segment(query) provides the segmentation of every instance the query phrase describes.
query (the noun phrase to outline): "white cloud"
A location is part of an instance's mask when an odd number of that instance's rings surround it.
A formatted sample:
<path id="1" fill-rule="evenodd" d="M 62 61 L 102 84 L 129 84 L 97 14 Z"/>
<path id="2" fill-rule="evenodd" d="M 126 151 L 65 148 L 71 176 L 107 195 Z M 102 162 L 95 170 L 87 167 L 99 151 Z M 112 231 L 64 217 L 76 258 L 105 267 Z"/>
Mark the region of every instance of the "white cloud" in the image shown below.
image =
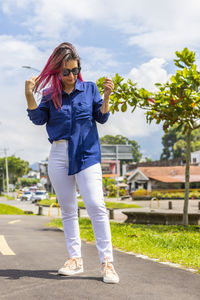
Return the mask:
<path id="1" fill-rule="evenodd" d="M 160 126 L 154 124 L 148 125 L 146 122 L 145 112 L 144 111 L 140 109 L 136 109 L 133 114 L 132 112 L 131 114 L 131 109 L 128 109 L 125 113 L 119 112 L 114 112 L 116 113 L 110 115 L 109 119 L 106 123 L 102 125 L 98 125 L 98 128 L 100 136 L 109 135 L 122 135 L 128 137 L 143 137 L 148 136 L 160 130 Z"/>
<path id="2" fill-rule="evenodd" d="M 180 50 L 184 47 L 187 46 L 193 49 L 199 45 L 200 37 L 197 29 L 200 25 L 200 20 L 199 16 L 200 8 L 200 2 L 197 0 L 171 0 L 165 1 L 153 0 L 149 1 L 143 0 L 138 1 L 134 0 L 128 0 L 120 1 L 112 0 L 108 1 L 102 0 L 77 0 L 75 4 L 73 1 L 53 0 L 37 0 L 33 1 L 23 0 L 1 0 L 1 4 L 3 12 L 14 16 L 21 14 L 21 21 L 29 30 L 33 35 L 40 35 L 44 38 L 58 39 L 64 31 L 66 39 L 73 40 L 78 36 L 82 34 L 82 25 L 89 21 L 103 26 L 108 26 L 119 31 L 119 34 L 124 34 L 127 41 L 131 45 L 136 45 L 143 49 L 146 53 L 153 57 L 162 57 L 168 59 L 174 56 L 175 50 Z"/>
<path id="3" fill-rule="evenodd" d="M 8 146 L 12 154 L 19 149 L 26 149 L 19 154 L 32 162 L 39 159 L 43 159 L 48 155 L 49 145 L 44 126 L 43 128 L 32 125 L 27 116 L 24 92 L 24 82 L 26 78 L 32 75 L 32 71 L 20 68 L 24 65 L 29 65 L 38 69 L 43 67 L 52 50 L 63 40 L 71 40 L 77 48 L 82 58 L 83 76 L 85 80 L 95 80 L 101 76 L 109 76 L 113 68 L 117 69 L 122 63 L 115 55 L 115 48 L 108 49 L 103 37 L 98 43 L 99 47 L 91 47 L 92 41 L 87 43 L 87 32 L 90 28 L 85 29 L 87 24 L 102 26 L 102 31 L 106 28 L 115 30 L 119 37 L 115 45 L 119 44 L 119 50 L 123 42 L 124 49 L 129 42 L 128 49 L 133 50 L 135 45 L 139 47 L 141 56 L 149 55 L 153 58 L 135 68 L 134 66 L 125 77 L 129 77 L 136 82 L 147 89 L 154 89 L 154 82 L 165 82 L 169 76 L 164 68 L 168 60 L 174 57 L 174 50 L 180 50 L 186 46 L 195 50 L 199 49 L 200 37 L 198 31 L 200 24 L 199 12 L 200 4 L 199 0 L 170 0 L 165 2 L 157 0 L 146 1 L 126 0 L 122 1 L 116 0 L 77 0 L 77 2 L 58 0 L 5 0 L 0 0 L 0 5 L 4 14 L 9 16 L 9 20 L 13 19 L 27 29 L 26 36 L 6 35 L 0 36 L 0 55 L 1 59 L 0 70 L 0 85 L 2 104 L 0 112 L 0 137 L 2 145 Z M 146 124 L 145 116 L 143 111 L 137 110 L 133 114 L 129 112 L 112 115 L 107 123 L 99 127 L 100 135 L 111 134 L 121 134 L 128 137 L 139 136 L 148 136 L 157 132 L 161 128 L 154 124 L 150 126 Z M 124 64 L 132 65 L 127 54 L 127 59 Z M 79 37 L 85 34 L 84 42 L 79 41 Z"/>
<path id="4" fill-rule="evenodd" d="M 160 82 L 160 83 L 164 83 L 169 79 L 169 75 L 164 68 L 164 67 L 166 63 L 164 59 L 158 58 L 154 58 L 149 61 L 149 62 L 141 64 L 138 68 L 133 68 L 130 72 L 127 77 L 131 79 L 132 79 L 133 82 L 137 82 L 138 83 L 138 87 L 143 87 L 148 90 L 154 91 L 156 90 L 155 83 Z"/>
<path id="5" fill-rule="evenodd" d="M 7 72 L 7 75 L 10 76 L 15 75 L 11 72 L 16 71 L 14 72 L 19 73 L 22 67 L 22 66 L 26 65 L 33 66 L 39 69 L 46 53 L 41 51 L 29 41 L 24 41 L 23 39 L 6 35 L 1 35 L 0 38 L 0 45 L 1 43 L 0 51 L 1 63 L 0 68 Z M 6 74 L 1 72 L 2 77 L 6 80 Z"/>
<path id="6" fill-rule="evenodd" d="M 37 127 L 32 124 L 29 119 L 27 115 L 26 108 L 26 102 L 24 94 L 24 81 L 20 80 L 13 83 L 15 84 L 10 84 L 10 90 L 8 86 L 4 86 L 0 85 L 1 93 L 3 101 L 2 102 L 2 106 L 0 112 L 0 121 L 1 119 L 0 132 L 1 148 L 9 148 L 8 155 L 14 155 L 19 156 L 23 159 L 33 162 L 44 159 L 47 156 L 50 144 L 47 140 L 47 135 L 45 131 L 45 127 Z"/>
<path id="7" fill-rule="evenodd" d="M 154 123 L 149 125 L 146 121 L 145 111 L 137 108 L 132 114 L 130 107 L 125 113 L 119 112 L 115 112 L 115 114 L 110 116 L 109 121 L 102 126 L 98 126 L 100 135 L 102 136 L 108 134 L 113 135 L 117 135 L 119 134 L 128 137 L 142 137 L 149 136 L 161 130 L 161 126 Z M 158 58 L 154 58 L 148 62 L 140 65 L 138 68 L 132 68 L 130 72 L 126 77 L 132 79 L 133 82 L 137 82 L 139 87 L 143 87 L 148 90 L 155 91 L 155 86 L 153 85 L 157 82 L 164 83 L 169 79 L 169 75 L 164 68 L 166 63 L 164 59 Z"/>

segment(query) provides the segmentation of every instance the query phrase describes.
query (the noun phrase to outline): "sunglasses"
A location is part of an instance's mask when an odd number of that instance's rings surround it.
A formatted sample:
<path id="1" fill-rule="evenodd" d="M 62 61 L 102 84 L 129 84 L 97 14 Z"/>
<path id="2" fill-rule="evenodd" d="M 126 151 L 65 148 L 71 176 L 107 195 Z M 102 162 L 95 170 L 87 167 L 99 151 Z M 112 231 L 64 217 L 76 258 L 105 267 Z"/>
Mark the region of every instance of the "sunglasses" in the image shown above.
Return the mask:
<path id="1" fill-rule="evenodd" d="M 74 68 L 70 70 L 71 69 L 64 69 L 62 74 L 64 75 L 62 76 L 70 76 L 68 75 L 72 72 L 73 75 L 78 75 L 81 69 L 82 68 L 76 67 Z"/>

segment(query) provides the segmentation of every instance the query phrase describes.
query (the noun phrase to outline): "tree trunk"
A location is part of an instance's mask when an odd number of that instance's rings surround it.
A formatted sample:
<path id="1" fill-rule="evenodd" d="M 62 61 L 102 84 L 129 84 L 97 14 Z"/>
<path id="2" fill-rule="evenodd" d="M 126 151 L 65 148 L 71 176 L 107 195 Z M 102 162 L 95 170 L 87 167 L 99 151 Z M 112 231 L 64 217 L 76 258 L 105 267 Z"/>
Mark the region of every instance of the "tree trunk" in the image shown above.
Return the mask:
<path id="1" fill-rule="evenodd" d="M 185 196 L 184 201 L 183 218 L 183 225 L 188 225 L 188 212 L 189 194 L 189 185 L 190 173 L 190 169 L 191 151 L 191 129 L 188 129 L 186 139 L 186 160 L 185 177 Z"/>

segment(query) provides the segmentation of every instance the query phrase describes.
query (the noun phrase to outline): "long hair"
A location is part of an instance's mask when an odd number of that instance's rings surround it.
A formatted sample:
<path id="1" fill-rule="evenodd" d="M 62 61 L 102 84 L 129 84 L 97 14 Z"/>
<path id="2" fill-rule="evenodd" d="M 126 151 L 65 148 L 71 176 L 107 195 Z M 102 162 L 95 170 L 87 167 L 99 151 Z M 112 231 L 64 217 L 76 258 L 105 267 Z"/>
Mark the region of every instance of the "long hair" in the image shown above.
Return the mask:
<path id="1" fill-rule="evenodd" d="M 59 74 L 63 65 L 64 61 L 75 60 L 77 60 L 78 64 L 78 67 L 80 67 L 80 58 L 76 50 L 72 44 L 68 43 L 63 43 L 56 47 L 51 55 L 48 60 L 44 68 L 40 74 L 37 78 L 35 87 L 34 91 L 37 92 L 43 89 L 47 86 L 48 88 L 43 91 L 43 95 L 48 99 L 52 99 L 53 103 L 56 108 L 61 107 L 61 103 L 62 83 Z M 81 74 L 82 73 L 79 73 L 78 77 L 82 82 L 83 80 Z"/>

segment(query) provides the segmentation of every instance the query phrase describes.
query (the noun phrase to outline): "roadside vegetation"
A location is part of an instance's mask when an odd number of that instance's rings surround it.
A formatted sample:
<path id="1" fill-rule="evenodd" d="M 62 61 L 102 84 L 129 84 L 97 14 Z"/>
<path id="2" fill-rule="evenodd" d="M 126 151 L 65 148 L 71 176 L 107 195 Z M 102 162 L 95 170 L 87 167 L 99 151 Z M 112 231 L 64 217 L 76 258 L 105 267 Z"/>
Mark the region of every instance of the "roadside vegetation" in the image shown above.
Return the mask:
<path id="1" fill-rule="evenodd" d="M 193 225 L 181 226 L 172 225 L 174 226 L 158 225 L 150 225 L 128 224 L 111 222 L 111 229 L 113 246 L 121 250 L 145 255 L 149 257 L 158 259 L 159 261 L 176 263 L 188 268 L 192 268 L 200 273 L 200 226 Z M 91 223 L 88 218 L 80 218 L 79 221 L 80 227 L 81 239 L 92 242 L 95 241 Z M 63 228 L 61 219 L 54 219 L 47 225 L 52 227 Z"/>
<path id="2" fill-rule="evenodd" d="M 24 211 L 20 209 L 13 206 L 0 203 L 0 214 L 16 215 L 26 214 L 24 212 Z"/>
<path id="3" fill-rule="evenodd" d="M 140 206 L 132 204 L 121 203 L 117 202 L 112 202 L 106 201 L 105 203 L 107 208 L 121 209 L 130 208 L 140 208 Z M 42 200 L 38 202 L 40 205 L 44 205 L 49 206 L 53 203 L 55 203 L 55 200 L 54 200 L 44 199 L 46 200 Z M 78 201 L 78 207 L 81 208 L 85 208 L 84 202 L 82 201 Z"/>
<path id="4" fill-rule="evenodd" d="M 137 199 L 150 199 L 153 197 L 155 197 L 161 199 L 184 199 L 185 194 L 185 190 L 184 189 L 162 190 L 155 190 L 151 192 L 148 191 L 144 189 L 139 189 L 136 191 L 132 192 L 132 198 L 136 200 Z M 189 198 L 192 199 L 199 199 L 200 197 L 200 190 L 198 189 L 190 189 L 189 194 Z"/>
<path id="5" fill-rule="evenodd" d="M 13 196 L 9 196 L 5 194 L 1 194 L 0 196 L 6 198 L 8 200 L 15 200 L 15 197 Z"/>

